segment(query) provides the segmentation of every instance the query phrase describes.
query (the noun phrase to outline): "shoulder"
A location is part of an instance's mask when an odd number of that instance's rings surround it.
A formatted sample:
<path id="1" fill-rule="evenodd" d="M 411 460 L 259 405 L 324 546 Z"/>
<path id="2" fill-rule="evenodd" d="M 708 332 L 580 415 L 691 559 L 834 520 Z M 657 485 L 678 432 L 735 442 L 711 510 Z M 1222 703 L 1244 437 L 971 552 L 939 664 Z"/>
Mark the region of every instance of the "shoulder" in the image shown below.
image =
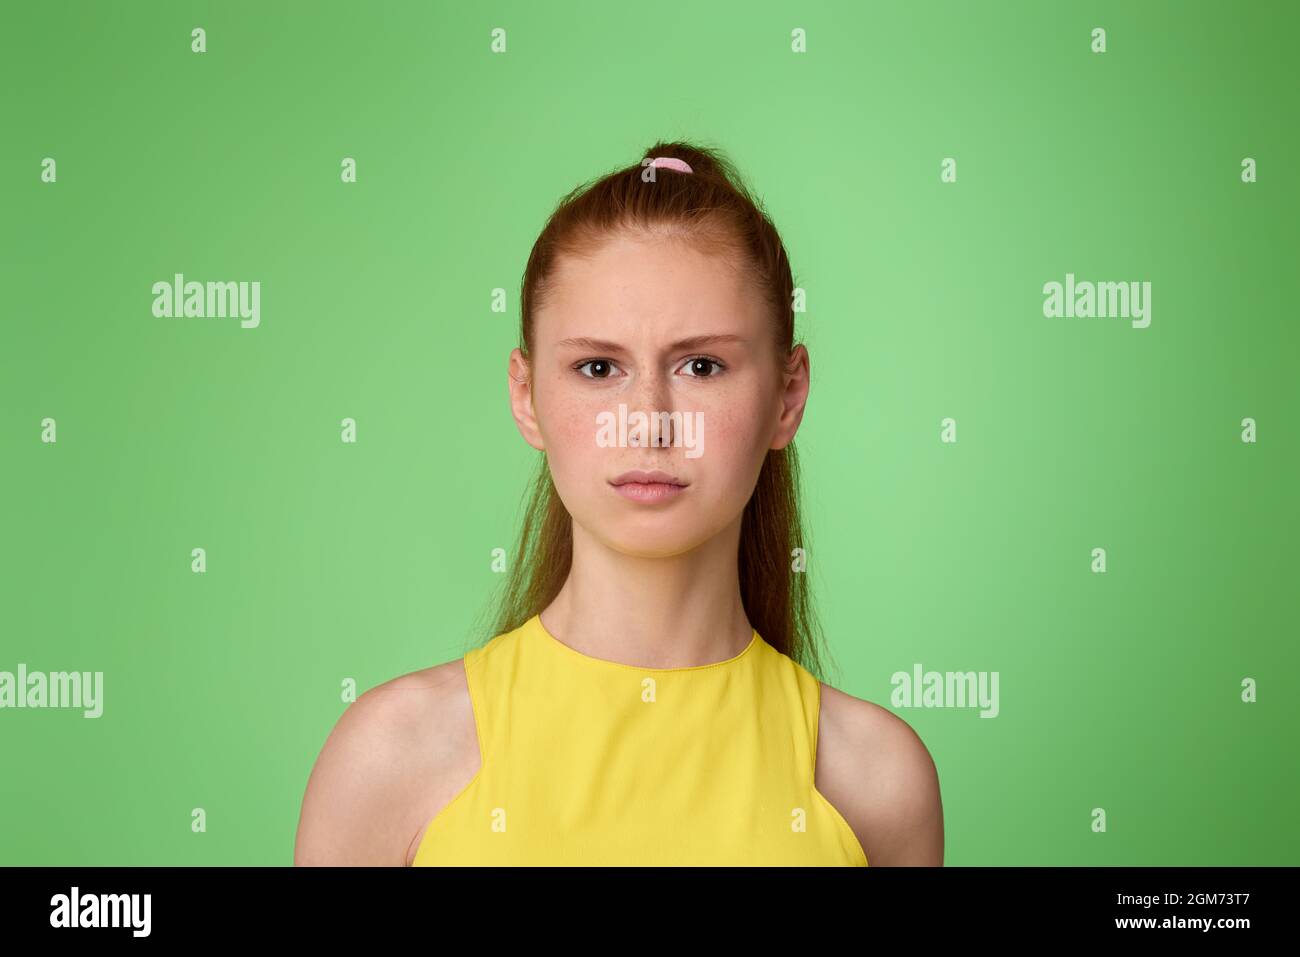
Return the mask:
<path id="1" fill-rule="evenodd" d="M 467 781 L 478 765 L 477 740 L 462 659 L 457 659 L 396 677 L 366 691 L 342 713 L 327 738 L 311 772 L 303 800 L 294 853 L 295 865 L 403 865 L 409 863 L 427 820 Z"/>
<path id="2" fill-rule="evenodd" d="M 943 861 L 943 817 L 937 769 L 925 744 L 907 722 L 883 707 L 820 683 L 821 694 L 815 787 L 843 814 L 864 847 L 870 865 L 941 865 Z"/>

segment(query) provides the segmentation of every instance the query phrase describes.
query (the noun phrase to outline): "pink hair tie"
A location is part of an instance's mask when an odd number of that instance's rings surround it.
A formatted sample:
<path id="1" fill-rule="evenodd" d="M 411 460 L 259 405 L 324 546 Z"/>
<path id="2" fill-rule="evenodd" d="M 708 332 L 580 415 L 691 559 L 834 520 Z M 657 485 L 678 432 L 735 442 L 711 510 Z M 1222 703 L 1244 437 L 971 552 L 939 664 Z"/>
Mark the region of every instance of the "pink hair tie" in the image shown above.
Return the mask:
<path id="1" fill-rule="evenodd" d="M 661 168 L 673 169 L 685 173 L 692 173 L 693 171 L 689 164 L 680 159 L 669 157 L 656 157 L 647 161 L 643 161 L 643 165 Z"/>

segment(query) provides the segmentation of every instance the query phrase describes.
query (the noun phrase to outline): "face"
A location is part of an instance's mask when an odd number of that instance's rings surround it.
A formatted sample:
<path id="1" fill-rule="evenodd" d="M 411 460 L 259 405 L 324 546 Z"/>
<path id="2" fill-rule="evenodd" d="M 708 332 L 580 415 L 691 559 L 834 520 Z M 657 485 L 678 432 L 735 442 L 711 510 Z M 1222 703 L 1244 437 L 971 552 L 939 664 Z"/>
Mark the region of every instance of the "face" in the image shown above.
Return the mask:
<path id="1" fill-rule="evenodd" d="M 531 368 L 517 348 L 511 354 L 511 407 L 521 434 L 533 447 L 544 450 L 557 492 L 573 519 L 586 534 L 625 554 L 663 558 L 690 550 L 739 523 L 768 450 L 783 448 L 794 436 L 804 409 L 809 381 L 807 353 L 800 345 L 789 355 L 778 355 L 768 315 L 758 293 L 729 262 L 675 241 L 623 235 L 608 242 L 591 258 L 561 260 L 547 300 L 535 317 Z M 647 425 L 637 446 L 637 412 L 652 420 L 660 413 L 679 413 L 653 438 Z M 632 470 L 666 472 L 678 485 L 625 481 Z"/>

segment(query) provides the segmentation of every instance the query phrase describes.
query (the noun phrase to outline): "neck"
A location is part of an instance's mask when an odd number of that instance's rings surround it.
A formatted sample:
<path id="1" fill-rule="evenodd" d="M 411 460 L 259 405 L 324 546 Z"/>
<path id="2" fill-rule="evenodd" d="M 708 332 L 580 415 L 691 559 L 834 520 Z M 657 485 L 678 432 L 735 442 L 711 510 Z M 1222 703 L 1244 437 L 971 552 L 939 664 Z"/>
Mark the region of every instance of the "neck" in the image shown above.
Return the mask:
<path id="1" fill-rule="evenodd" d="M 745 613 L 739 585 L 738 555 L 741 520 L 735 522 L 698 547 L 670 557 L 636 557 L 610 548 L 573 522 L 573 560 L 569 575 L 554 601 L 541 612 L 542 623 L 548 632 L 576 650 L 595 657 L 649 667 L 688 667 L 722 661 L 740 654 L 749 644 L 754 630 Z"/>

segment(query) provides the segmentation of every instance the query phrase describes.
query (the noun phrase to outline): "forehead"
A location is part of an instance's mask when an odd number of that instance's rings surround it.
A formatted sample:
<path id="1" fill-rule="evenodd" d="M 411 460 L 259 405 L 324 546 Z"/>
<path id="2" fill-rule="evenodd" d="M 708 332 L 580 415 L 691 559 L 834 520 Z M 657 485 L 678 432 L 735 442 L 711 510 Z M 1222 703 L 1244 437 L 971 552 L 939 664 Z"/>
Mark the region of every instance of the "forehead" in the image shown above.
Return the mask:
<path id="1" fill-rule="evenodd" d="M 621 234 L 601 244 L 588 257 L 561 256 L 536 319 L 539 344 L 574 335 L 611 337 L 620 333 L 625 340 L 695 334 L 707 326 L 709 332 L 726 332 L 755 337 L 766 318 L 753 272 L 739 267 L 733 254 L 704 251 L 679 238 Z"/>

